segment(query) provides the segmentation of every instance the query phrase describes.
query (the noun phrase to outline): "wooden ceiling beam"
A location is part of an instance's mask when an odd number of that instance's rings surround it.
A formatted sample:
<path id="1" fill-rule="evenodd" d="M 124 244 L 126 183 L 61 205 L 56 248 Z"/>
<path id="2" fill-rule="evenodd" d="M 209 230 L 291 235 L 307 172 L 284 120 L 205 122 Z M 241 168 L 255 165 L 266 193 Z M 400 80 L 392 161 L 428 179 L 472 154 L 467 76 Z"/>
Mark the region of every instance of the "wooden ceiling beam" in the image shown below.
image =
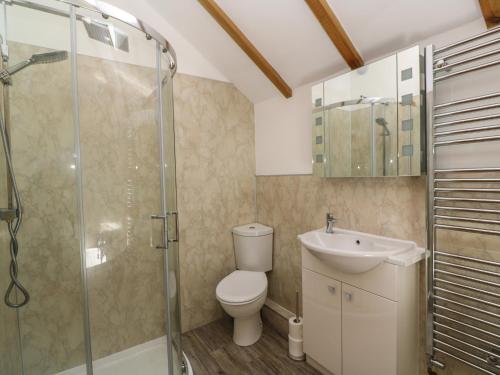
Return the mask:
<path id="1" fill-rule="evenodd" d="M 243 33 L 222 9 L 217 4 L 214 0 L 197 0 L 215 20 L 229 35 L 236 43 L 248 56 L 286 98 L 290 98 L 292 95 L 292 90 L 286 82 Z"/>
<path id="2" fill-rule="evenodd" d="M 479 0 L 480 7 L 488 29 L 493 27 L 500 26 L 500 1 L 496 0 Z"/>
<path id="3" fill-rule="evenodd" d="M 326 0 L 304 0 L 307 4 L 337 49 L 351 69 L 355 69 L 364 65 L 364 61 L 358 52 L 336 16 Z"/>

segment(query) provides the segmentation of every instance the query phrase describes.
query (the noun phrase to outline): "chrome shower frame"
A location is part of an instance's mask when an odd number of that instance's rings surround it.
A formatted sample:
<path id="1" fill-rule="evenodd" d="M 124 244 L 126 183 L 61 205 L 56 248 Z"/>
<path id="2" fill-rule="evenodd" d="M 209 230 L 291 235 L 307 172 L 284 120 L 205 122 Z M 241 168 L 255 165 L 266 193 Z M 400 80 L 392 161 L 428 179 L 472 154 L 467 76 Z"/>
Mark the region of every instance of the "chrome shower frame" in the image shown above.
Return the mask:
<path id="1" fill-rule="evenodd" d="M 82 177 L 80 146 L 80 129 L 77 69 L 77 48 L 76 27 L 77 21 L 83 20 L 83 15 L 79 14 L 80 9 L 89 12 L 95 13 L 96 18 L 101 17 L 105 20 L 112 18 L 142 32 L 146 40 L 156 42 L 156 70 L 158 90 L 160 95 L 164 82 L 161 78 L 165 73 L 165 67 L 171 79 L 175 76 L 177 69 L 177 59 L 175 51 L 166 38 L 146 23 L 132 15 L 114 6 L 102 1 L 78 0 L 53 0 L 68 6 L 69 12 L 27 0 L 0 0 L 4 9 L 4 18 L 6 6 L 18 6 L 68 18 L 71 40 L 69 57 L 71 61 L 71 70 L 75 155 L 75 162 L 77 193 L 79 212 L 79 222 L 81 277 L 83 308 L 83 326 L 85 345 L 86 375 L 93 375 L 93 364 L 90 327 L 89 304 L 86 269 L 86 251 L 84 221 Z M 6 28 L 0 31 L 2 58 L 4 65 L 8 60 L 9 54 L 7 42 Z M 171 340 L 167 340 L 168 373 L 174 373 L 172 355 L 175 346 Z M 173 338 L 173 330 L 169 315 L 168 307 L 166 313 L 166 331 L 167 337 Z M 163 129 L 163 104 L 160 96 L 157 105 L 158 117 L 160 121 L 160 129 Z M 8 132 L 9 128 L 8 117 L 8 98 L 4 96 L 6 121 L 5 126 Z M 181 368 L 185 373 L 187 359 L 183 353 L 178 352 L 182 359 Z M 170 288 L 166 287 L 164 291 L 167 307 L 171 298 L 170 293 Z M 169 269 L 168 258 L 165 253 L 163 264 L 164 269 Z M 164 67 L 161 66 L 162 55 L 166 56 L 168 66 Z M 8 186 L 10 208 L 12 204 L 12 187 Z M 0 215 L 8 217 L 13 216 L 9 209 L 4 211 Z M 162 199 L 165 194 L 164 186 L 162 184 Z M 162 216 L 167 216 L 168 212 L 162 212 Z M 165 204 L 162 204 L 162 211 L 165 211 Z M 4 90 L 8 90 L 8 86 L 4 84 Z"/>
<path id="2" fill-rule="evenodd" d="M 132 15 L 114 6 L 103 1 L 79 0 L 54 0 L 77 8 L 81 8 L 101 15 L 105 19 L 112 18 L 128 25 L 144 33 L 147 40 L 153 39 L 158 42 L 162 48 L 162 52 L 168 54 L 170 62 L 170 69 L 174 75 L 177 69 L 177 59 L 175 51 L 172 46 L 164 36 L 146 23 Z M 70 17 L 69 13 L 30 1 L 26 0 L 0 0 L 5 5 L 16 5 L 53 14 Z M 4 51 L 4 57 L 8 57 L 8 51 Z M 80 15 L 76 14 L 76 19 L 81 19 Z M 2 38 L 2 43 L 6 43 L 6 38 Z"/>

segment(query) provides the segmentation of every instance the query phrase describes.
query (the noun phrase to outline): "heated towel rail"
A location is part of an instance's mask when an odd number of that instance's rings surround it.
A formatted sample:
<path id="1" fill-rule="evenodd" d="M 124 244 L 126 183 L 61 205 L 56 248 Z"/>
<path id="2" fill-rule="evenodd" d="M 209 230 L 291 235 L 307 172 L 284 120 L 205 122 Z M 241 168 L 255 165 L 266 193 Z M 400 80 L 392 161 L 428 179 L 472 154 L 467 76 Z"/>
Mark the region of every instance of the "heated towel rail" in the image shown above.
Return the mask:
<path id="1" fill-rule="evenodd" d="M 429 257 L 427 261 L 427 349 L 431 365 L 443 369 L 450 357 L 478 372 L 494 375 L 500 374 L 500 26 L 480 34 L 438 49 L 428 45 L 425 56 L 426 77 L 428 201 L 427 214 Z M 474 95 L 464 95 L 469 86 L 475 86 Z M 463 167 L 464 155 L 480 155 L 468 159 Z M 483 75 L 474 83 L 475 74 Z M 447 165 L 441 160 L 447 158 Z M 488 156 L 490 163 L 484 162 Z M 444 96 L 440 91 L 443 86 Z"/>

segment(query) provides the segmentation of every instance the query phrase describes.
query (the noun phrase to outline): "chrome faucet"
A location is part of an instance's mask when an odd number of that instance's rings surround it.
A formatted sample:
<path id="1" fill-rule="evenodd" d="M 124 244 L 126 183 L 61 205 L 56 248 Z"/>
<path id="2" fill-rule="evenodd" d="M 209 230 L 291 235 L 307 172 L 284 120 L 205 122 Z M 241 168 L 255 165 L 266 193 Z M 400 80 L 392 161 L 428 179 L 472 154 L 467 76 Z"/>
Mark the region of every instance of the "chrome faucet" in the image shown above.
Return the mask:
<path id="1" fill-rule="evenodd" d="M 332 213 L 327 213 L 326 216 L 326 233 L 333 233 L 333 227 L 336 222 L 336 218 L 334 218 Z"/>

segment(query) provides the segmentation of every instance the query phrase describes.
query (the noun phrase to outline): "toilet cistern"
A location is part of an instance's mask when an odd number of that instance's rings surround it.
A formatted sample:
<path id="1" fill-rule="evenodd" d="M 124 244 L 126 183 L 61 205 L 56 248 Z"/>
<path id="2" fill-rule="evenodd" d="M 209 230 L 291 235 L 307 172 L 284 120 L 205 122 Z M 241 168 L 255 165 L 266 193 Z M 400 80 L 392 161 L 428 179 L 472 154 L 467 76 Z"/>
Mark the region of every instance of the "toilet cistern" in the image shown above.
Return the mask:
<path id="1" fill-rule="evenodd" d="M 337 219 L 335 218 L 334 217 L 332 213 L 327 213 L 326 216 L 326 233 L 333 233 L 333 227 L 336 222 Z"/>

